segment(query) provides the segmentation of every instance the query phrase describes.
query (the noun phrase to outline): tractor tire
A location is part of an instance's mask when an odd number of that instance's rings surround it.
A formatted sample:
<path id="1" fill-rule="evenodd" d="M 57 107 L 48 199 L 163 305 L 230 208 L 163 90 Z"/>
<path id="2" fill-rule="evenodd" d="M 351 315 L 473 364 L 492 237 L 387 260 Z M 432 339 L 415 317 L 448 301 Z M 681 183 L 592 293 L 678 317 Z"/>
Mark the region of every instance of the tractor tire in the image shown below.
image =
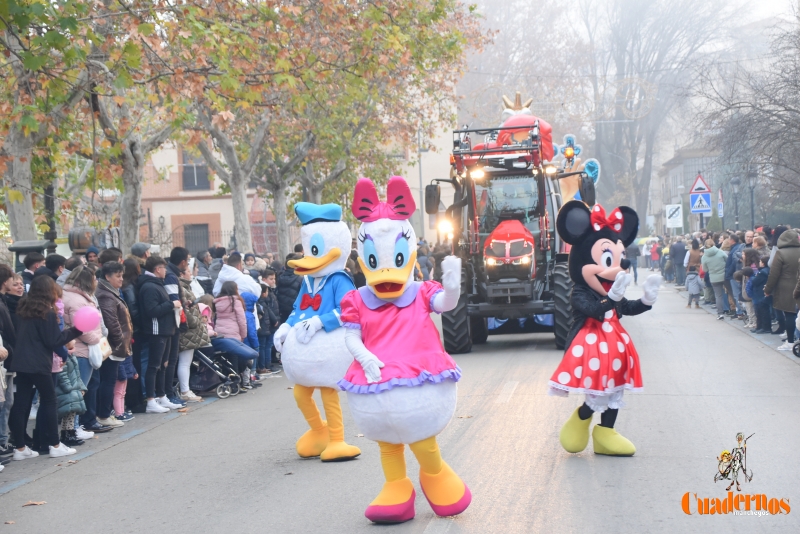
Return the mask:
<path id="1" fill-rule="evenodd" d="M 554 320 L 554 328 L 556 349 L 565 349 L 566 339 L 573 322 L 570 299 L 573 283 L 569 275 L 567 263 L 558 263 L 554 268 L 553 274 L 554 300 L 555 309 Z"/>
<path id="2" fill-rule="evenodd" d="M 477 345 L 486 343 L 489 335 L 488 329 L 487 318 L 483 317 L 473 317 L 470 319 L 471 325 L 471 331 L 472 343 Z"/>
<path id="3" fill-rule="evenodd" d="M 447 352 L 451 354 L 459 354 L 471 352 L 473 343 L 470 320 L 467 309 L 468 295 L 462 294 L 455 308 L 451 311 L 442 313 L 442 326 L 444 343 L 444 347 Z"/>

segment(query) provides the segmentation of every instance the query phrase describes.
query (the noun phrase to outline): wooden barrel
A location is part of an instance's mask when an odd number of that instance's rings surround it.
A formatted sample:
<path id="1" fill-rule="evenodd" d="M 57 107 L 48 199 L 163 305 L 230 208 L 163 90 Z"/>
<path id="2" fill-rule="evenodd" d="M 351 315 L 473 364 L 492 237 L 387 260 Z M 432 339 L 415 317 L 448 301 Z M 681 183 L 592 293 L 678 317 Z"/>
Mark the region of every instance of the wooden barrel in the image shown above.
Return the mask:
<path id="1" fill-rule="evenodd" d="M 89 227 L 77 227 L 70 230 L 68 236 L 68 244 L 73 253 L 85 253 L 88 248 L 93 245 L 100 248 L 100 236 L 96 229 Z"/>

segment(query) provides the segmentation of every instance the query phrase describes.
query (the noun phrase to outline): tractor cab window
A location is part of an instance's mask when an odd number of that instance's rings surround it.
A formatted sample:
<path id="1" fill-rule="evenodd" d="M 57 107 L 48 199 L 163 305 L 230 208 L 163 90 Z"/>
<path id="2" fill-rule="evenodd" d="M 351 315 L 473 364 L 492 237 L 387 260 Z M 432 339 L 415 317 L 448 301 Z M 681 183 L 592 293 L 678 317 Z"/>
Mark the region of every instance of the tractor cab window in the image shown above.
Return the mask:
<path id="1" fill-rule="evenodd" d="M 527 173 L 526 175 L 496 177 L 481 183 L 475 183 L 476 200 L 480 234 L 489 234 L 501 221 L 515 219 L 521 221 L 525 226 L 530 228 L 532 224 L 539 224 L 535 220 L 538 215 L 538 196 L 536 179 Z"/>

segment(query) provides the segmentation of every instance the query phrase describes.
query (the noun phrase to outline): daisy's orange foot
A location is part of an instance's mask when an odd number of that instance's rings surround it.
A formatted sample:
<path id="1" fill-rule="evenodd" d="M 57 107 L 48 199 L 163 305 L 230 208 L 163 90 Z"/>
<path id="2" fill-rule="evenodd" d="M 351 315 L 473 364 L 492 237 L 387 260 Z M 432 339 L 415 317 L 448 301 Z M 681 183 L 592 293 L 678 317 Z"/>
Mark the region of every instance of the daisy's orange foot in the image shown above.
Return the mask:
<path id="1" fill-rule="evenodd" d="M 331 441 L 320 455 L 321 461 L 326 462 L 347 461 L 355 458 L 362 453 L 358 447 L 348 444 L 343 441 Z"/>
<path id="2" fill-rule="evenodd" d="M 415 492 L 411 480 L 407 477 L 400 480 L 385 483 L 381 491 L 365 511 L 365 516 L 371 521 L 377 523 L 399 523 L 411 520 L 415 515 L 414 503 L 415 499 Z"/>
<path id="3" fill-rule="evenodd" d="M 299 456 L 303 458 L 308 458 L 320 456 L 328 445 L 330 441 L 327 423 L 323 421 L 323 427 L 320 429 L 310 429 L 303 434 L 296 443 L 296 449 Z"/>
<path id="4" fill-rule="evenodd" d="M 450 516 L 457 515 L 465 511 L 471 502 L 471 492 L 467 486 L 446 462 L 442 462 L 443 466 L 439 474 L 433 475 L 420 471 L 420 484 L 424 494 L 434 512 L 440 516 Z"/>

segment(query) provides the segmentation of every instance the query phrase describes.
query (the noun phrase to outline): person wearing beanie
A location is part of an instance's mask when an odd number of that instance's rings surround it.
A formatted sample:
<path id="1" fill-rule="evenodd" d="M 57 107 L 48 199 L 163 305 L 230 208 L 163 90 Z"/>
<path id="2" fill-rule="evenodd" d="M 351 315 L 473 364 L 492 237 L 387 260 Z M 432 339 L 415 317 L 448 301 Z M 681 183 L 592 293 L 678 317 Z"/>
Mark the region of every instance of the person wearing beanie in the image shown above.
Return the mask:
<path id="1" fill-rule="evenodd" d="M 93 245 L 89 247 L 88 246 L 85 256 L 87 263 L 96 263 L 99 253 L 99 249 Z"/>

